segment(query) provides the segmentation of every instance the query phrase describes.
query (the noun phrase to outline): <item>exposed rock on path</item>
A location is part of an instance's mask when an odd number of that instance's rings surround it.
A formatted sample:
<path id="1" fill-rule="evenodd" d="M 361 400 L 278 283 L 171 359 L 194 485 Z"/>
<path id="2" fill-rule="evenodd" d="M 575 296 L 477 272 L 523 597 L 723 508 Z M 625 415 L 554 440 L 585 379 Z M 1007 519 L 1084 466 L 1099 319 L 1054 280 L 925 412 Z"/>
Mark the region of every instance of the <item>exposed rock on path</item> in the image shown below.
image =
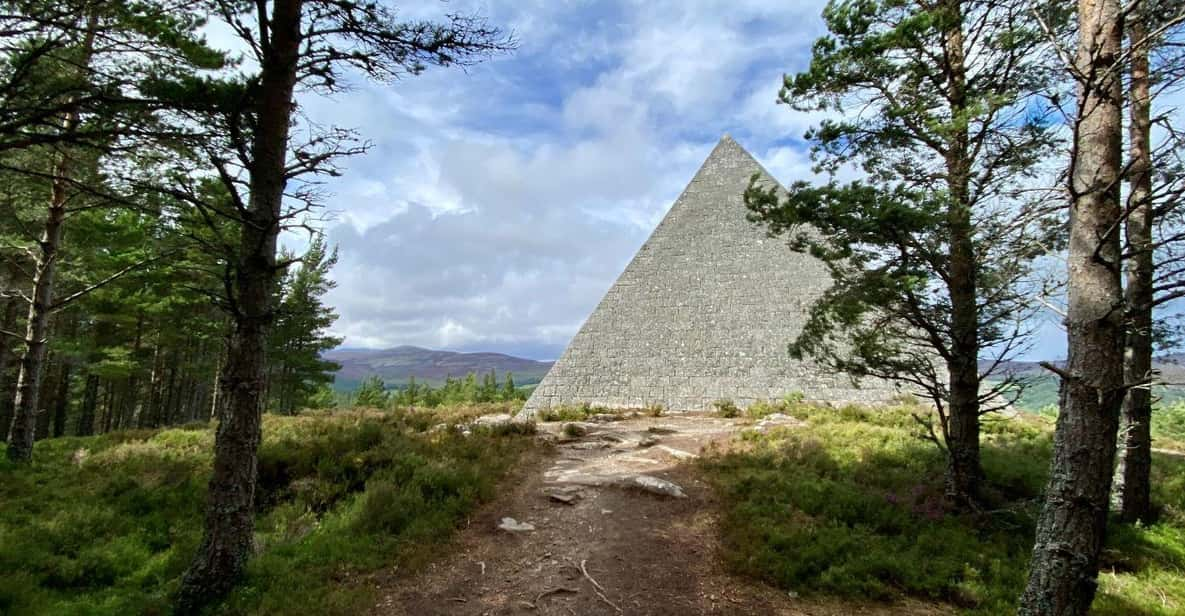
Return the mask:
<path id="1" fill-rule="evenodd" d="M 418 574 L 404 578 L 397 573 L 381 583 L 382 597 L 373 615 L 544 616 L 654 615 L 689 616 L 702 614 L 803 616 L 945 614 L 929 605 L 909 603 L 890 608 L 808 600 L 727 574 L 719 560 L 712 493 L 687 464 L 688 456 L 697 456 L 713 443 L 725 441 L 745 425 L 744 421 L 698 415 L 632 419 L 586 425 L 588 430 L 577 439 L 563 433 L 562 423 L 540 424 L 540 437 L 559 444 L 508 482 L 510 490 L 482 510 L 461 534 L 453 550 Z M 497 528 L 504 518 L 533 525 L 534 530 L 514 532 Z"/>

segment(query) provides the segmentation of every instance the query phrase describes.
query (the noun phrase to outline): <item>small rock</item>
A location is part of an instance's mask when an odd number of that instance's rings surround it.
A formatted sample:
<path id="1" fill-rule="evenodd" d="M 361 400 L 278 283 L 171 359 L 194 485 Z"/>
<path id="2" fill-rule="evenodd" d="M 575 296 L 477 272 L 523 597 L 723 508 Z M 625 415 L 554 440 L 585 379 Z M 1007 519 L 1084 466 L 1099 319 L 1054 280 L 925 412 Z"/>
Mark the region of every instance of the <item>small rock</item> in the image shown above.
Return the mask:
<path id="1" fill-rule="evenodd" d="M 663 445 L 659 445 L 658 448 L 675 458 L 683 460 L 688 459 L 695 459 L 699 457 L 698 455 L 685 451 Z"/>
<path id="2" fill-rule="evenodd" d="M 652 436 L 647 436 L 638 441 L 638 447 L 643 448 L 652 447 L 658 443 L 658 439 Z"/>
<path id="3" fill-rule="evenodd" d="M 663 479 L 647 475 L 637 475 L 624 478 L 619 482 L 622 486 L 637 488 L 657 495 L 678 498 L 686 498 L 686 494 L 681 487 L 674 483 Z"/>
<path id="4" fill-rule="evenodd" d="M 534 531 L 536 527 L 532 524 L 527 522 L 520 522 L 510 517 L 503 517 L 497 527 L 499 529 L 505 531 L 514 533 L 521 532 L 527 532 Z"/>
<path id="5" fill-rule="evenodd" d="M 793 426 L 795 427 L 804 425 L 804 422 L 794 417 L 781 413 L 774 413 L 763 418 L 754 425 L 758 431 L 763 431 L 768 428 L 772 427 L 787 426 Z"/>
<path id="6" fill-rule="evenodd" d="M 575 504 L 579 499 L 579 494 L 568 494 L 557 492 L 548 492 L 548 497 L 551 501 L 570 506 Z"/>
<path id="7" fill-rule="evenodd" d="M 473 421 L 473 425 L 490 426 L 501 425 L 509 423 L 513 421 L 513 417 L 509 414 L 493 414 L 479 417 Z"/>
<path id="8" fill-rule="evenodd" d="M 580 450 L 587 450 L 606 449 L 610 447 L 609 443 L 601 441 L 594 441 L 590 442 L 577 442 L 564 445 L 570 448 Z"/>
<path id="9" fill-rule="evenodd" d="M 671 428 L 659 426 L 653 426 L 648 428 L 648 432 L 652 434 L 661 435 L 666 435 L 673 434 L 677 433 L 677 430 Z"/>

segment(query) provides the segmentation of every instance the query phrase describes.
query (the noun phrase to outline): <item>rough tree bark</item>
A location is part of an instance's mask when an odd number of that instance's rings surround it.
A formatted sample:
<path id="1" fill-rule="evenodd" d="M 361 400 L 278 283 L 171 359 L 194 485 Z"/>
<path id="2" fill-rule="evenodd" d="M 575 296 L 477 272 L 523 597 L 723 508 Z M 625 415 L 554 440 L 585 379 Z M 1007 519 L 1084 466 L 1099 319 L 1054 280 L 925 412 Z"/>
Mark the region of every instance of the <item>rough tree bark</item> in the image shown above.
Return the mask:
<path id="1" fill-rule="evenodd" d="M 950 196 L 948 223 L 950 241 L 948 286 L 951 302 L 951 356 L 948 361 L 950 398 L 947 431 L 948 460 L 945 481 L 946 499 L 961 508 L 976 503 L 981 479 L 978 355 L 979 351 L 979 317 L 977 301 L 976 264 L 972 234 L 969 179 L 970 175 L 969 135 L 965 125 L 948 137 L 946 163 Z M 947 95 L 954 114 L 965 113 L 967 102 L 962 9 L 959 0 L 948 0 L 945 5 L 950 21 L 946 36 L 946 68 L 949 78 Z"/>
<path id="2" fill-rule="evenodd" d="M 33 283 L 19 368 L 14 405 L 14 415 L 9 433 L 7 455 L 10 460 L 26 463 L 31 459 L 36 429 L 40 384 L 45 362 L 49 321 L 53 300 L 54 279 L 66 210 L 68 179 L 72 167 L 68 154 L 59 154 L 54 166 L 50 202 L 44 227 L 38 246 L 33 272 Z M 72 130 L 79 125 L 79 116 L 73 112 L 64 124 L 64 130 Z"/>
<path id="3" fill-rule="evenodd" d="M 35 255 L 32 288 L 15 395 L 13 418 L 8 440 L 7 455 L 9 459 L 18 462 L 27 462 L 31 460 L 35 435 L 38 398 L 46 351 L 49 319 L 53 306 L 54 278 L 65 218 L 70 178 L 73 172 L 73 162 L 68 152 L 57 152 L 53 166 L 49 205 L 44 226 Z M 82 68 L 88 66 L 93 52 L 97 18 L 92 16 L 89 20 L 83 47 Z M 61 130 L 66 135 L 77 132 L 81 122 L 79 111 L 70 111 L 63 120 Z"/>
<path id="4" fill-rule="evenodd" d="M 276 278 L 276 247 L 286 176 L 287 149 L 301 38 L 302 0 L 275 0 L 267 27 L 255 113 L 258 122 L 252 138 L 248 207 L 241 227 L 239 260 L 236 267 L 233 330 L 220 379 L 226 410 L 217 430 L 213 473 L 209 486 L 204 538 L 194 561 L 184 575 L 177 599 L 178 613 L 192 614 L 228 592 L 241 573 L 252 548 L 254 524 L 253 505 L 257 471 L 257 451 L 261 436 L 262 395 L 266 368 L 265 353 L 268 327 L 272 318 L 272 294 Z"/>
<path id="5" fill-rule="evenodd" d="M 1151 230 L 1152 224 L 1151 101 L 1146 20 L 1146 2 L 1138 2 L 1127 22 L 1130 54 L 1129 121 L 1129 176 L 1128 217 L 1125 223 L 1126 241 L 1132 254 L 1127 263 L 1125 289 L 1129 321 L 1124 369 L 1127 384 L 1148 382 L 1151 377 L 1153 348 L 1152 329 L 1153 280 L 1154 272 Z M 1151 391 L 1146 385 L 1128 389 L 1124 402 L 1118 460 L 1113 489 L 1113 500 L 1122 521 L 1130 523 L 1149 520 L 1151 514 L 1150 487 L 1151 451 Z"/>
<path id="6" fill-rule="evenodd" d="M 1079 40 L 1074 73 L 1079 82 L 1078 114 L 1075 120 L 1069 186 L 1071 198 L 1067 317 L 1068 359 L 1061 375 L 1060 410 L 1054 438 L 1054 449 L 1044 506 L 1038 520 L 1031 570 L 1018 613 L 1025 615 L 1079 615 L 1088 613 L 1097 588 L 1098 557 L 1104 541 L 1120 408 L 1123 395 L 1124 300 L 1120 277 L 1120 197 L 1122 142 L 1122 81 L 1118 64 L 1121 52 L 1123 21 L 1119 0 L 1078 0 Z"/>

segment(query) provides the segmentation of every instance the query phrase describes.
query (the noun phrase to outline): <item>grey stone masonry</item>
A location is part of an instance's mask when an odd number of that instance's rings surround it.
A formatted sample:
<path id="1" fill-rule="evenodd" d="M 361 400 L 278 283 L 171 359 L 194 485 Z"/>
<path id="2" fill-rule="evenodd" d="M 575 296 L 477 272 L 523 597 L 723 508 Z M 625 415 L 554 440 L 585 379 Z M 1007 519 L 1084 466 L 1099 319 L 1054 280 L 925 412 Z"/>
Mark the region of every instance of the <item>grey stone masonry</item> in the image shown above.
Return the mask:
<path id="1" fill-rule="evenodd" d="M 777 183 L 747 151 L 725 135 L 653 233 L 611 288 L 526 403 L 523 413 L 529 415 L 546 408 L 583 403 L 614 408 L 638 408 L 658 403 L 675 412 L 709 409 L 716 400 L 729 399 L 742 408 L 758 400 L 774 400 L 792 392 L 801 392 L 806 400 L 829 402 L 884 402 L 898 392 L 891 384 L 869 379 L 855 386 L 849 376 L 791 359 L 786 348 L 804 326 L 810 305 L 831 283 L 824 265 L 812 257 L 791 251 L 782 241 L 769 238 L 760 226 L 748 221 L 742 195 L 754 172 L 772 185 Z"/>

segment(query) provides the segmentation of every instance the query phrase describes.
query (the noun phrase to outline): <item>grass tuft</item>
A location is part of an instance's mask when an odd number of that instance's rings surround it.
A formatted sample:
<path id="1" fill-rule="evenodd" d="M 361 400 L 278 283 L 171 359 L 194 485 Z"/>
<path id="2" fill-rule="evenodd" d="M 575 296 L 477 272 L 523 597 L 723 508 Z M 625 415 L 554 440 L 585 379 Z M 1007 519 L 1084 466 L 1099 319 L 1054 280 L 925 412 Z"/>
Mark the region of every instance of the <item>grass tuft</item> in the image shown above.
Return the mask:
<path id="1" fill-rule="evenodd" d="M 721 522 L 727 561 L 736 571 L 800 593 L 886 601 L 907 596 L 950 603 L 971 614 L 1011 613 L 1024 584 L 1038 509 L 1050 455 L 1051 425 L 1041 418 L 991 419 L 984 426 L 983 461 L 988 480 L 988 512 L 955 516 L 944 509 L 942 498 L 943 455 L 932 445 L 921 440 L 911 414 L 920 410 L 908 405 L 879 409 L 851 406 L 835 409 L 786 400 L 774 404 L 758 403 L 746 411 L 757 416 L 780 411 L 806 421 L 806 427 L 744 433 L 742 446 L 707 458 L 700 463 L 726 506 Z M 1163 507 L 1159 524 L 1143 528 L 1112 525 L 1095 614 L 1185 614 L 1185 486 L 1185 460 L 1158 455 L 1154 464 L 1156 499 Z"/>
<path id="2" fill-rule="evenodd" d="M 246 578 L 217 614 L 353 614 L 370 608 L 375 600 L 365 578 L 370 572 L 398 565 L 401 572 L 426 559 L 472 509 L 493 496 L 497 482 L 530 446 L 534 424 L 472 429 L 468 437 L 459 430 L 428 430 L 432 426 L 472 414 L 470 410 L 443 409 L 435 415 L 417 411 L 321 413 L 294 417 L 265 416 L 257 495 L 256 556 L 249 562 Z M 32 466 L 0 465 L 0 614 L 169 614 L 169 599 L 198 544 L 213 442 L 211 427 L 198 425 L 167 430 L 114 433 L 95 437 L 38 441 Z"/>

